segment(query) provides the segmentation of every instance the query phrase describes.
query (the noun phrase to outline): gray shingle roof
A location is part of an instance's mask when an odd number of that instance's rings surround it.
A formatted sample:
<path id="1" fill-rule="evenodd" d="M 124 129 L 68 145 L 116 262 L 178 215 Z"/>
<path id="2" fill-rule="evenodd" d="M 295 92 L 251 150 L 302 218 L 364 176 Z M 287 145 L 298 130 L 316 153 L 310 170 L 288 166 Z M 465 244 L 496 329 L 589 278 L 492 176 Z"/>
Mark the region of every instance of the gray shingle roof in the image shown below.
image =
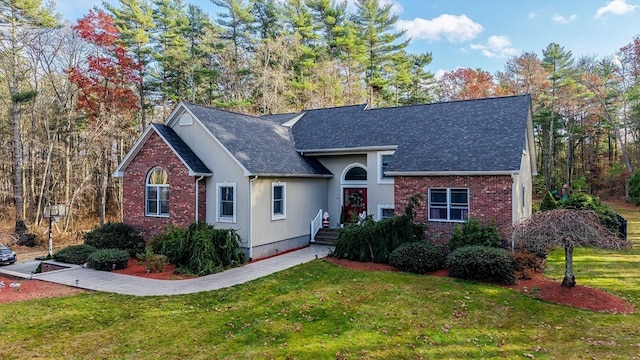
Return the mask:
<path id="1" fill-rule="evenodd" d="M 283 124 L 301 115 L 303 113 L 289 113 L 285 114 L 275 114 L 263 115 L 259 117 L 265 119 L 272 121 L 274 121 L 280 124 Z"/>
<path id="2" fill-rule="evenodd" d="M 526 127 L 530 106 L 530 97 L 525 95 L 508 97 L 461 101 L 369 110 L 353 107 L 308 111 L 292 128 L 297 150 L 303 153 L 324 152 L 352 149 L 397 148 L 387 172 L 456 172 L 519 171 L 522 151 L 525 140 Z"/>
<path id="3" fill-rule="evenodd" d="M 156 132 L 166 141 L 169 146 L 173 148 L 177 155 L 185 164 L 192 174 L 197 175 L 212 175 L 212 173 L 196 154 L 188 147 L 172 128 L 160 124 L 152 123 L 151 125 Z"/>
<path id="4" fill-rule="evenodd" d="M 189 103 L 183 103 L 242 165 L 252 175 L 295 176 L 331 176 L 330 172 L 316 159 L 301 156 L 296 152 L 290 129 L 270 120 L 197 105 Z"/>

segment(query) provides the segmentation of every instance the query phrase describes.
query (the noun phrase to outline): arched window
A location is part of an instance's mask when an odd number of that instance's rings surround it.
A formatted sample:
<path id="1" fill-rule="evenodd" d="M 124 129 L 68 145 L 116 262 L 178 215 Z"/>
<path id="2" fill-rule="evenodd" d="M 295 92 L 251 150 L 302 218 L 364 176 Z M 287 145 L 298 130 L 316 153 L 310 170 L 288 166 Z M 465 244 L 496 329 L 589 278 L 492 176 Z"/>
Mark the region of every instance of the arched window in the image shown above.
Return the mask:
<path id="1" fill-rule="evenodd" d="M 349 169 L 345 175 L 345 176 L 344 180 L 349 181 L 366 181 L 367 179 L 367 172 L 364 168 L 357 166 L 350 169 Z"/>
<path id="2" fill-rule="evenodd" d="M 169 190 L 168 175 L 165 169 L 160 167 L 156 167 L 149 172 L 146 184 L 146 216 L 169 216 Z"/>

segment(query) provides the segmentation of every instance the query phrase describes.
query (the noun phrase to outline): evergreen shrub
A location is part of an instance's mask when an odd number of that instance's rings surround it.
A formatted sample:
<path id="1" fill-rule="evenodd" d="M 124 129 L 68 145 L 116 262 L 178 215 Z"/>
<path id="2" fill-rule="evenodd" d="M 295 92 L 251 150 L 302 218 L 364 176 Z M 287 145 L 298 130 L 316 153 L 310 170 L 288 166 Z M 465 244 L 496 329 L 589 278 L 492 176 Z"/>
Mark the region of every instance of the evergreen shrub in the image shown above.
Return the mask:
<path id="1" fill-rule="evenodd" d="M 240 246 L 241 238 L 234 229 L 217 229 L 213 226 L 205 223 L 192 223 L 188 228 L 184 229 L 174 226 L 167 228 L 160 236 L 159 254 L 165 255 L 171 263 L 175 264 L 179 272 L 193 274 L 199 276 L 215 273 L 229 267 L 244 264 L 246 260 L 246 255 Z"/>
<path id="2" fill-rule="evenodd" d="M 338 238 L 335 242 L 335 249 L 331 256 L 343 259 L 366 262 L 388 263 L 390 253 L 403 243 L 421 241 L 425 239 L 425 224 L 414 222 L 415 214 L 415 209 L 421 196 L 415 194 L 410 199 L 403 215 L 384 219 L 376 222 L 369 217 L 360 225 L 350 226 L 340 229 Z"/>
<path id="3" fill-rule="evenodd" d="M 53 260 L 64 263 L 80 265 L 84 264 L 88 261 L 89 255 L 98 250 L 93 246 L 84 244 L 67 247 L 53 254 Z"/>
<path id="4" fill-rule="evenodd" d="M 604 204 L 597 198 L 584 193 L 573 193 L 563 204 L 563 208 L 586 210 L 592 210 L 597 213 L 601 224 L 617 234 L 619 233 L 619 224 L 617 214 L 610 208 Z"/>
<path id="5" fill-rule="evenodd" d="M 547 192 L 543 198 L 543 199 L 540 206 L 540 211 L 544 211 L 553 210 L 558 208 L 558 204 L 553 195 L 551 192 Z"/>
<path id="6" fill-rule="evenodd" d="M 495 222 L 489 225 L 483 225 L 480 220 L 470 218 L 461 226 L 455 226 L 449 245 L 449 251 L 453 251 L 459 248 L 466 246 L 477 245 L 497 248 L 502 247 L 502 239 Z"/>
<path id="7" fill-rule="evenodd" d="M 508 284 L 512 284 L 516 281 L 514 257 L 511 253 L 503 249 L 474 245 L 476 246 L 467 246 L 456 249 L 449 254 L 446 261 L 446 265 L 449 271 L 449 276 L 464 279 Z"/>
<path id="8" fill-rule="evenodd" d="M 444 252 L 441 247 L 425 241 L 405 243 L 394 250 L 389 257 L 389 264 L 401 271 L 420 274 L 441 269 L 444 267 L 445 259 Z"/>
<path id="9" fill-rule="evenodd" d="M 96 228 L 84 235 L 84 244 L 93 246 L 98 249 L 119 249 L 128 251 L 131 257 L 144 250 L 145 245 L 144 240 L 138 231 L 133 226 L 122 223 L 112 223 L 110 222 Z"/>
<path id="10" fill-rule="evenodd" d="M 128 251 L 120 249 L 100 249 L 90 254 L 88 258 L 89 266 L 94 269 L 104 271 L 108 271 L 122 269 L 126 268 L 130 257 L 130 255 Z"/>

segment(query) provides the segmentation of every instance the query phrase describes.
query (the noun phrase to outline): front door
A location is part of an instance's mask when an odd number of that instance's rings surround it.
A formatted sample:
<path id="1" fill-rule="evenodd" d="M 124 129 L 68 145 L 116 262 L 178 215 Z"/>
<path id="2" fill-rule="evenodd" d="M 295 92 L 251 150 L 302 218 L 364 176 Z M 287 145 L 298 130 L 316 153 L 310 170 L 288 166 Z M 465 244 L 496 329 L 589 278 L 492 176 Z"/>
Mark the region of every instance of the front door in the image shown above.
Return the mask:
<path id="1" fill-rule="evenodd" d="M 344 188 L 343 193 L 343 209 L 344 219 L 340 219 L 347 223 L 352 223 L 358 221 L 358 216 L 367 209 L 367 188 Z"/>

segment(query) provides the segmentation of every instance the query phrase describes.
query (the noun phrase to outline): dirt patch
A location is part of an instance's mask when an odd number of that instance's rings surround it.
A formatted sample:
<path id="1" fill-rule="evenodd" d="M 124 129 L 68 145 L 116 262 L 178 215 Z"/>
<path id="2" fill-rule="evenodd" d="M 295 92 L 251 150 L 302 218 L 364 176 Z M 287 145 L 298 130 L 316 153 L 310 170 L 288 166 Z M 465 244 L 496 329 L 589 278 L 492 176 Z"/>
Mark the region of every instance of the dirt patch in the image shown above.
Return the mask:
<path id="1" fill-rule="evenodd" d="M 626 314 L 635 312 L 635 309 L 632 305 L 620 298 L 604 291 L 580 285 L 570 288 L 562 287 L 560 283 L 547 278 L 542 275 L 537 275 L 533 279 L 527 280 L 520 280 L 514 285 L 505 285 L 504 287 L 516 290 L 523 294 L 545 301 L 594 311 Z M 397 271 L 395 268 L 387 264 L 383 264 L 359 262 L 342 259 L 330 258 L 326 258 L 326 261 L 342 266 L 354 269 L 374 271 Z M 439 271 L 426 274 L 433 276 L 448 276 L 448 271 L 444 269 Z"/>

